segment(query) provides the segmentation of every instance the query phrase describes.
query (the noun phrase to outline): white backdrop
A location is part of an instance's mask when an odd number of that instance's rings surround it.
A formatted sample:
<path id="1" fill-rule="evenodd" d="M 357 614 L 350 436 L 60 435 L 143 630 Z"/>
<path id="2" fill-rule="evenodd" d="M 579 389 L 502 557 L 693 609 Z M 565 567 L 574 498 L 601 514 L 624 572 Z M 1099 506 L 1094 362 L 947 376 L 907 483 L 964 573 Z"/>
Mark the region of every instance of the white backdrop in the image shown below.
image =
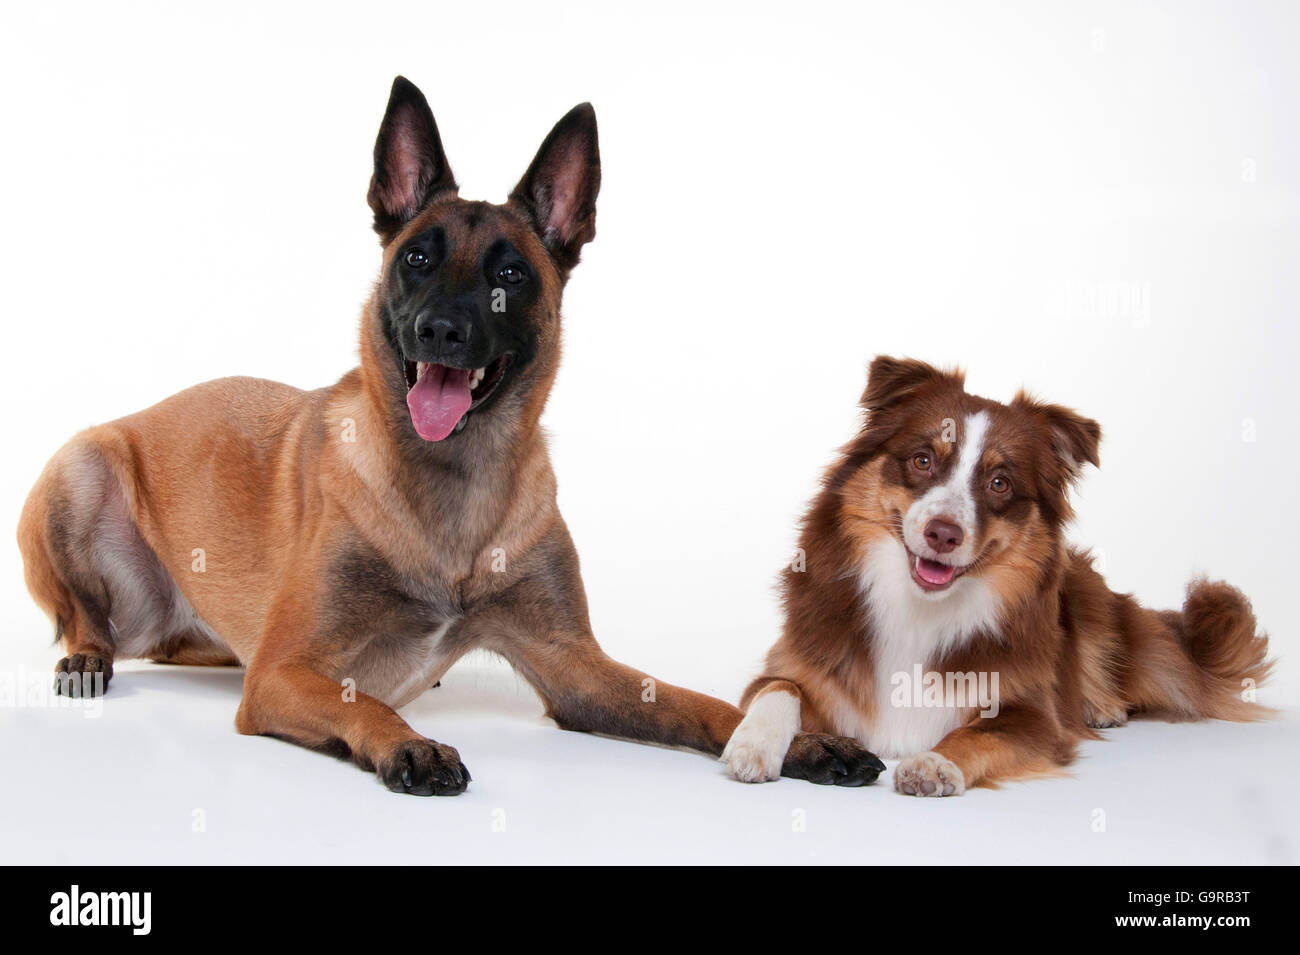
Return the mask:
<path id="1" fill-rule="evenodd" d="M 567 291 L 565 358 L 547 415 L 563 509 L 581 554 L 597 635 L 614 655 L 663 677 L 735 699 L 780 627 L 772 583 L 794 541 L 794 525 L 833 450 L 852 434 L 867 361 L 881 351 L 967 366 L 972 390 L 1005 400 L 1022 383 L 1103 423 L 1102 468 L 1085 479 L 1074 538 L 1101 549 L 1110 583 L 1156 605 L 1175 606 L 1193 572 L 1225 577 L 1246 590 L 1284 658 L 1297 648 L 1294 553 L 1300 228 L 1300 68 L 1295 7 L 1279 4 L 745 4 L 492 4 L 227 4 L 185 12 L 167 4 L 6 7 L 0 44 L 4 447 L 0 507 L 9 528 L 46 458 L 79 427 L 136 410 L 193 383 L 230 374 L 262 375 L 309 388 L 331 383 L 356 361 L 357 320 L 380 259 L 365 200 L 373 141 L 394 73 L 407 74 L 429 98 L 464 196 L 503 200 L 551 126 L 572 104 L 591 99 L 599 117 L 604 175 L 597 233 Z M 54 661 L 48 624 L 26 597 L 12 535 L 0 550 L 0 661 Z M 1286 705 L 1298 683 L 1285 659 L 1269 701 Z"/>

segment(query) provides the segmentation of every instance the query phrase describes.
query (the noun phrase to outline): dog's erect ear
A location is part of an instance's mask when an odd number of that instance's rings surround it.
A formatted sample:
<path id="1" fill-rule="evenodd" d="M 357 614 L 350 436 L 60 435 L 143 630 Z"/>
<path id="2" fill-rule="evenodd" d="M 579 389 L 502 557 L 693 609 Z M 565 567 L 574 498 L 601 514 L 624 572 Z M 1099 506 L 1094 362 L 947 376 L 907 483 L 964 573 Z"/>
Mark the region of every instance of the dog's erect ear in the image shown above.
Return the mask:
<path id="1" fill-rule="evenodd" d="M 510 195 L 510 200 L 525 211 L 562 272 L 566 274 L 578 261 L 582 246 L 595 236 L 595 205 L 600 186 L 601 174 L 595 111 L 589 102 L 575 107 L 559 121 L 544 141 L 528 170 Z"/>
<path id="2" fill-rule="evenodd" d="M 387 108 L 374 148 L 374 170 L 369 190 L 368 201 L 374 213 L 374 228 L 386 246 L 402 227 L 439 191 L 457 187 L 445 155 L 432 113 L 424 96 L 416 86 L 400 75 L 393 83 Z"/>
<path id="3" fill-rule="evenodd" d="M 859 404 L 868 411 L 880 411 L 894 406 L 926 385 L 941 382 L 948 382 L 960 388 L 964 386 L 964 374 L 958 370 L 945 371 L 915 359 L 898 359 L 882 355 L 873 360 L 868 370 L 868 382 Z"/>
<path id="4" fill-rule="evenodd" d="M 1073 410 L 1060 405 L 1039 402 L 1022 391 L 1014 399 L 1012 404 L 1028 410 L 1045 422 L 1051 432 L 1053 449 L 1058 460 L 1063 467 L 1065 480 L 1070 483 L 1077 481 L 1084 464 L 1089 463 L 1099 468 L 1099 448 L 1101 437 L 1101 427 L 1096 421 L 1083 417 Z"/>

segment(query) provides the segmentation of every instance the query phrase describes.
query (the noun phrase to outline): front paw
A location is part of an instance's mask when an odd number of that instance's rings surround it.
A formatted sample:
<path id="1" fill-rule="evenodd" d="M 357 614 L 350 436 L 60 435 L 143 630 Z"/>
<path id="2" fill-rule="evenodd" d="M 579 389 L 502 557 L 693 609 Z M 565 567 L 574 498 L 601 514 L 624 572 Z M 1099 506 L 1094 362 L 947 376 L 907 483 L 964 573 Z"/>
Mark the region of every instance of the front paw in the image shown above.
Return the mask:
<path id="1" fill-rule="evenodd" d="M 426 739 L 403 741 L 376 764 L 376 773 L 390 791 L 423 796 L 449 796 L 463 793 L 472 779 L 455 748 Z"/>
<path id="2" fill-rule="evenodd" d="M 885 768 L 884 762 L 850 738 L 818 733 L 804 733 L 794 738 L 786 754 L 780 775 L 805 780 L 820 785 L 861 786 L 873 783 Z"/>
<path id="3" fill-rule="evenodd" d="M 729 740 L 721 756 L 728 774 L 740 782 L 757 783 L 777 780 L 781 773 L 781 767 L 784 754 L 784 741 L 778 738 L 774 739 L 754 726 L 742 723 Z"/>
<path id="4" fill-rule="evenodd" d="M 931 751 L 905 758 L 894 770 L 894 785 L 897 792 L 908 795 L 929 796 L 941 796 L 962 795 L 966 790 L 964 774 L 955 764 L 938 753 Z"/>

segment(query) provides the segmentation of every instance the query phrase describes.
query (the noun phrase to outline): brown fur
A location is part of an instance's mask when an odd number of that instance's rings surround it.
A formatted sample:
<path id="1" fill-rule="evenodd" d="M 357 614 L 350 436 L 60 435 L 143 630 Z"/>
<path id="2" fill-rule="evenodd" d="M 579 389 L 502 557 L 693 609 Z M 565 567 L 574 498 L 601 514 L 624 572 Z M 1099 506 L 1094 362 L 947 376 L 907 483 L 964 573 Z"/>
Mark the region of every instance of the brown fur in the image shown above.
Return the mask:
<path id="1" fill-rule="evenodd" d="M 981 515 L 978 558 L 965 573 L 980 577 L 998 597 L 998 632 L 978 632 L 941 655 L 918 661 L 929 672 L 999 674 L 1000 714 L 988 719 L 967 711 L 956 728 L 931 744 L 937 757 L 903 763 L 908 786 L 926 785 L 922 794 L 935 794 L 936 766 L 946 760 L 958 767 L 967 787 L 1058 771 L 1073 760 L 1077 743 L 1140 712 L 1170 719 L 1259 719 L 1271 711 L 1241 699 L 1245 680 L 1259 684 L 1268 676 L 1267 646 L 1244 595 L 1227 584 L 1193 581 L 1181 611 L 1155 612 L 1108 588 L 1086 554 L 1067 547 L 1062 532 L 1072 512 L 1066 495 L 1084 461 L 1096 464 L 1100 427 L 1069 410 L 1020 395 L 1008 406 L 965 394 L 961 373 L 940 371 L 922 363 L 881 358 L 873 363 L 863 404 L 868 414 L 862 431 L 843 449 L 804 518 L 800 544 L 806 556 L 806 571 L 786 569 L 782 582 L 786 618 L 783 634 L 769 654 L 764 673 L 750 684 L 741 701 L 743 708 L 777 680 L 797 687 L 804 731 L 846 734 L 870 746 L 870 731 L 891 701 L 878 698 L 874 651 L 878 643 L 858 575 L 875 548 L 902 545 L 902 517 L 927 486 L 905 470 L 912 445 L 943 421 L 983 410 L 991 417 L 992 447 L 980 467 L 1005 467 L 1017 492 Z M 952 448 L 934 445 L 934 456 L 948 455 Z"/>
<path id="2" fill-rule="evenodd" d="M 248 667 L 236 728 L 348 754 L 395 789 L 423 794 L 460 792 L 469 778 L 454 749 L 424 738 L 393 711 L 474 647 L 497 651 L 530 680 L 559 726 L 719 753 L 742 716 L 736 706 L 650 678 L 605 656 L 592 634 L 576 553 L 556 504 L 556 486 L 539 420 L 558 367 L 561 293 L 582 244 L 593 236 L 599 169 L 593 112 L 581 106 L 558 124 L 508 202 L 500 206 L 460 200 L 429 110 L 418 90 L 399 78 L 381 131 L 370 197 L 384 248 L 382 277 L 361 318 L 361 364 L 331 387 L 309 392 L 266 381 L 235 377 L 199 385 L 145 411 L 83 432 L 54 456 L 26 502 L 18 532 L 28 588 L 54 621 L 66 653 L 62 671 L 111 672 L 112 660 L 128 656 L 195 664 L 234 663 Z M 511 242 L 535 272 L 536 290 L 526 315 L 534 355 L 461 435 L 427 443 L 412 429 L 402 371 L 384 330 L 395 257 L 405 241 L 435 227 L 443 228 L 451 254 L 446 281 L 469 286 L 478 279 L 479 251 L 498 239 Z M 805 739 L 793 768 L 817 761 Z M 445 625 L 438 642 L 421 643 Z"/>

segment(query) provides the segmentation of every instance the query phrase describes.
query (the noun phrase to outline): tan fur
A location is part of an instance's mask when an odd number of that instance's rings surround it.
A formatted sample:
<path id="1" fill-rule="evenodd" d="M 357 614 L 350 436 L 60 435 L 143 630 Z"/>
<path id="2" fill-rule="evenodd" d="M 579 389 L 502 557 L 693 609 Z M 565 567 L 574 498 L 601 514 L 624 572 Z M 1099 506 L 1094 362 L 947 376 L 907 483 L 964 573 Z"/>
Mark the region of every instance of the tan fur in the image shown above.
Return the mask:
<path id="1" fill-rule="evenodd" d="M 531 682 L 560 726 L 720 753 L 742 716 L 737 707 L 648 677 L 605 656 L 592 634 L 576 555 L 556 503 L 556 483 L 539 423 L 559 362 L 561 293 L 582 243 L 594 236 L 594 202 L 600 179 L 593 112 L 579 106 L 555 127 L 507 204 L 491 205 L 460 200 L 424 97 L 399 77 L 379 136 L 370 199 L 384 247 L 382 276 L 361 318 L 361 364 L 331 387 L 307 392 L 269 381 L 235 377 L 198 385 L 146 410 L 76 435 L 51 461 L 25 503 L 18 534 L 28 589 L 53 620 L 66 653 L 59 672 L 111 675 L 112 660 L 131 656 L 189 664 L 240 664 L 248 668 L 235 726 L 242 733 L 272 735 L 350 755 L 396 790 L 459 793 L 469 778 L 455 750 L 416 733 L 393 709 L 431 685 L 471 647 L 499 652 Z M 482 281 L 486 251 L 506 242 L 529 263 L 535 288 L 512 327 L 529 329 L 529 358 L 463 433 L 443 442 L 424 442 L 411 426 L 400 358 L 385 329 L 385 308 L 402 290 L 390 277 L 403 243 L 437 228 L 452 253 L 444 278 L 450 299 Z M 556 206 L 550 177 L 559 177 L 567 201 Z"/>

